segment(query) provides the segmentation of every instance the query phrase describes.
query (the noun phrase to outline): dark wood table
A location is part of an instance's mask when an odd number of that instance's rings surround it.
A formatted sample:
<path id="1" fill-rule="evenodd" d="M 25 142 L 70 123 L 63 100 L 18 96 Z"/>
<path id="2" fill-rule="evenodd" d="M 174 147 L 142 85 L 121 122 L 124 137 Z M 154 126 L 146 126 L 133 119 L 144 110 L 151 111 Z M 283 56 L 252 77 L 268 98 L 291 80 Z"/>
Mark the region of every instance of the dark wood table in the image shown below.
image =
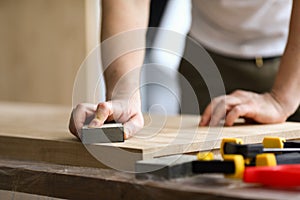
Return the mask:
<path id="1" fill-rule="evenodd" d="M 195 199 L 300 199 L 300 189 L 278 189 L 266 188 L 259 185 L 249 184 L 245 184 L 238 180 L 227 179 L 219 175 L 201 175 L 171 180 L 155 180 L 151 177 L 145 180 L 140 180 L 136 179 L 134 174 L 107 169 L 68 166 L 25 161 L 2 160 L 0 162 L 0 189 L 5 190 L 14 191 L 66 199 L 168 199 L 172 200 Z"/>

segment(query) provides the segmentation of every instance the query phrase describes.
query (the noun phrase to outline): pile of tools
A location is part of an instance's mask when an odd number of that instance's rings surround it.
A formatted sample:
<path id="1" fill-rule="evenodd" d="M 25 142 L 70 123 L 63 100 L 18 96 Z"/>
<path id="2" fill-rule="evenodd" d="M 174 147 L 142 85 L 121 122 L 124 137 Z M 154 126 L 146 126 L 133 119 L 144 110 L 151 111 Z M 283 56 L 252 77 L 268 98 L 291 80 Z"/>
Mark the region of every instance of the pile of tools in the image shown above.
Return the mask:
<path id="1" fill-rule="evenodd" d="M 286 141 L 285 139 L 276 137 L 264 137 L 262 144 L 243 144 L 243 140 L 236 138 L 224 138 L 221 143 L 220 151 L 222 159 L 218 160 L 214 159 L 212 152 L 204 152 L 200 153 L 196 156 L 188 155 L 174 156 L 170 156 L 162 158 L 157 158 L 149 160 L 138 161 L 136 164 L 136 171 L 144 173 L 137 173 L 137 178 L 142 178 L 150 174 L 155 176 L 169 179 L 200 174 L 211 173 L 221 173 L 230 178 L 241 179 L 247 183 L 260 183 L 264 185 L 276 187 L 300 187 L 300 141 Z"/>

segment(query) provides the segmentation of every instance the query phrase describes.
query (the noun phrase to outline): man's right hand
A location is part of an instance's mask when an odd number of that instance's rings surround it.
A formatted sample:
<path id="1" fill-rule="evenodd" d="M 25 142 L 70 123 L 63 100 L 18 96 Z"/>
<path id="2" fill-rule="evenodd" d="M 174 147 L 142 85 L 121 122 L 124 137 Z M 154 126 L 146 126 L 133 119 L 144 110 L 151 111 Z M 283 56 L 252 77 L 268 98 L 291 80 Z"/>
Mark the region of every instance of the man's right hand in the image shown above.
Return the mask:
<path id="1" fill-rule="evenodd" d="M 69 129 L 71 133 L 80 139 L 81 137 L 81 129 L 83 125 L 89 122 L 88 126 L 93 127 L 100 127 L 106 122 L 115 121 L 124 124 L 124 136 L 126 140 L 142 128 L 144 124 L 143 116 L 141 111 L 140 100 L 134 99 L 128 100 L 115 100 L 103 102 L 99 103 L 98 105 L 85 103 L 79 104 L 73 110 L 70 118 Z"/>

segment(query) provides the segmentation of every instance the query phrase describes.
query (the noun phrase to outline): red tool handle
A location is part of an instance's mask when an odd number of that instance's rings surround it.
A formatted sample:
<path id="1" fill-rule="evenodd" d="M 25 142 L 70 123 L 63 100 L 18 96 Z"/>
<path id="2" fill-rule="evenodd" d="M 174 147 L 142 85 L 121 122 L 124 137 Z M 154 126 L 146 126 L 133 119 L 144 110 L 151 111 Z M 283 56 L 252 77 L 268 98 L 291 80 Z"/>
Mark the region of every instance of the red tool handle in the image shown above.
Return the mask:
<path id="1" fill-rule="evenodd" d="M 290 165 L 281 165 L 270 167 L 246 167 L 243 178 L 244 182 L 251 183 L 260 183 L 267 186 L 278 187 L 299 187 L 300 185 L 300 164 L 292 164 Z"/>

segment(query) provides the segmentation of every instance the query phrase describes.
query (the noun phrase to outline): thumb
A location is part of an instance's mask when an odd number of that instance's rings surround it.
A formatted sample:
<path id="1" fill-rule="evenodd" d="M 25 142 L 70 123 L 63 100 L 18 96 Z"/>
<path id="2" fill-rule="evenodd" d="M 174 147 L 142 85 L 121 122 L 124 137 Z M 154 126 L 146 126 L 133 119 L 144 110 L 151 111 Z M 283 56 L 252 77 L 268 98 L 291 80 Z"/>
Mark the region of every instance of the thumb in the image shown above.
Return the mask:
<path id="1" fill-rule="evenodd" d="M 95 112 L 95 118 L 90 122 L 89 127 L 99 127 L 103 125 L 104 123 L 108 118 L 110 116 L 113 114 L 113 111 L 111 102 L 101 102 L 103 103 L 99 103 Z"/>

